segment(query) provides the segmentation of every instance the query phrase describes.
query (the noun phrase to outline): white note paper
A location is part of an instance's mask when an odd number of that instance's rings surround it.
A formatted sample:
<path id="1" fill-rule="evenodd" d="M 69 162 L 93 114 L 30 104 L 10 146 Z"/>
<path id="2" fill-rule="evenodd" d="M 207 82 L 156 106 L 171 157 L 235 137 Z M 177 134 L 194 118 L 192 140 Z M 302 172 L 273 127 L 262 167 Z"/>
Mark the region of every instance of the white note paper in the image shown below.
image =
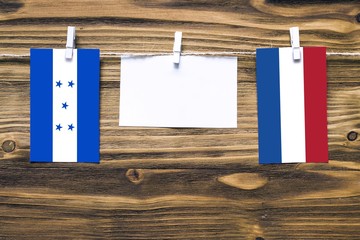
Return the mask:
<path id="1" fill-rule="evenodd" d="M 181 56 L 180 64 L 174 64 L 172 60 L 173 56 L 148 56 L 146 57 L 121 57 L 121 66 L 120 105 L 120 126 L 166 127 L 189 128 L 237 128 L 237 57 Z"/>

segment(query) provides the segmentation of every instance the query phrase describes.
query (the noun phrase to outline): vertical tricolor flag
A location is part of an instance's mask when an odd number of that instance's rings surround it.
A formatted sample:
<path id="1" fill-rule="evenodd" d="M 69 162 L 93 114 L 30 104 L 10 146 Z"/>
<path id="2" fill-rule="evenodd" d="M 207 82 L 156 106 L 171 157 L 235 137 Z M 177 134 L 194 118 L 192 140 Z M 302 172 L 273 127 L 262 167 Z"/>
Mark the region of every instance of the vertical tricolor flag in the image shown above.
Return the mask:
<path id="1" fill-rule="evenodd" d="M 31 49 L 30 52 L 30 123 L 30 162 L 99 162 L 99 69 L 100 65 L 98 49 L 73 49 L 73 59 L 65 59 L 65 49 Z"/>
<path id="2" fill-rule="evenodd" d="M 327 116 L 327 86 L 326 63 L 326 47 L 305 47 L 301 49 L 301 60 L 295 61 L 292 54 L 292 48 L 279 48 L 257 49 L 256 54 L 256 64 L 258 107 L 259 154 L 259 160 L 260 164 L 275 163 L 323 162 L 328 162 Z"/>

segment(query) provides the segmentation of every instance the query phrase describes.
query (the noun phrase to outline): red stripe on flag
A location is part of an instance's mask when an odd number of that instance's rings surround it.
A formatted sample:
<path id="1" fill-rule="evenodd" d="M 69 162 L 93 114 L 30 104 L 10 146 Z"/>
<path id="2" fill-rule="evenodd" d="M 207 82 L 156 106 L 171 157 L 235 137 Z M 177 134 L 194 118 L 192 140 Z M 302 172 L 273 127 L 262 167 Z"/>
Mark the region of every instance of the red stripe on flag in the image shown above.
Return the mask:
<path id="1" fill-rule="evenodd" d="M 327 95 L 326 52 L 326 47 L 303 47 L 304 63 L 304 81 L 305 103 L 305 121 L 306 153 L 306 162 L 311 162 L 315 163 L 328 162 L 328 148 L 327 125 Z"/>

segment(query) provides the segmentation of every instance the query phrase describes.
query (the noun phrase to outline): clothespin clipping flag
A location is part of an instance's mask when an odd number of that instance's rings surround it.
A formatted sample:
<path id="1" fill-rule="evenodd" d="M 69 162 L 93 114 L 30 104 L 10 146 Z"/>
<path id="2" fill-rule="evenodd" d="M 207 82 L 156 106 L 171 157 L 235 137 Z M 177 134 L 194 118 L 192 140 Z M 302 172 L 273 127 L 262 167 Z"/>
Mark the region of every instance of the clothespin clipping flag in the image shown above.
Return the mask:
<path id="1" fill-rule="evenodd" d="M 327 86 L 326 63 L 326 47 L 300 47 L 296 49 L 290 47 L 288 48 L 279 48 L 257 49 L 256 54 L 256 63 L 258 110 L 259 160 L 260 164 L 279 163 L 322 162 L 328 162 L 327 116 Z"/>
<path id="2" fill-rule="evenodd" d="M 30 83 L 31 111 L 30 122 L 30 162 L 88 162 L 99 163 L 99 69 L 100 65 L 98 49 L 30 49 Z"/>

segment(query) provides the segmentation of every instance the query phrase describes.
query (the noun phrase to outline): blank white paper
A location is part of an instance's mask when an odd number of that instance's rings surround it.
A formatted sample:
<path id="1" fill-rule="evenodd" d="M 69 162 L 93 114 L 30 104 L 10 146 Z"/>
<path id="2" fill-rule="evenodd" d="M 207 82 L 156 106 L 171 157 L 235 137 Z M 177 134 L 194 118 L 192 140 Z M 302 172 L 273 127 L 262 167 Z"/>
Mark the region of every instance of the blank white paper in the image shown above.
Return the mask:
<path id="1" fill-rule="evenodd" d="M 172 62 L 174 56 L 152 56 L 140 57 L 136 57 L 121 57 L 121 66 L 120 105 L 120 113 L 119 120 L 120 126 L 191 128 L 237 128 L 237 57 L 181 56 L 180 63 L 177 65 Z"/>

